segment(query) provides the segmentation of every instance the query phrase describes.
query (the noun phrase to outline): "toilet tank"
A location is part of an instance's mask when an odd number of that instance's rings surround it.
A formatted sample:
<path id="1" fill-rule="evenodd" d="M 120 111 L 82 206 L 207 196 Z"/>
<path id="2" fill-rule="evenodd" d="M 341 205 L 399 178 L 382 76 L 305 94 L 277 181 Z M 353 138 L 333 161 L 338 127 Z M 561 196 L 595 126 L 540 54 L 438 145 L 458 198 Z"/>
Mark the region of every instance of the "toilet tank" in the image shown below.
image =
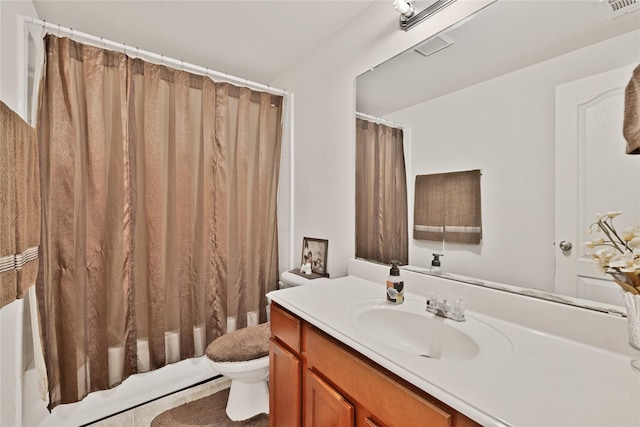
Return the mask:
<path id="1" fill-rule="evenodd" d="M 308 279 L 298 274 L 293 273 L 288 271 L 286 271 L 281 274 L 279 284 L 279 288 L 282 289 L 314 283 L 315 284 L 331 280 L 328 278 L 324 278 L 322 277 L 314 279 Z"/>

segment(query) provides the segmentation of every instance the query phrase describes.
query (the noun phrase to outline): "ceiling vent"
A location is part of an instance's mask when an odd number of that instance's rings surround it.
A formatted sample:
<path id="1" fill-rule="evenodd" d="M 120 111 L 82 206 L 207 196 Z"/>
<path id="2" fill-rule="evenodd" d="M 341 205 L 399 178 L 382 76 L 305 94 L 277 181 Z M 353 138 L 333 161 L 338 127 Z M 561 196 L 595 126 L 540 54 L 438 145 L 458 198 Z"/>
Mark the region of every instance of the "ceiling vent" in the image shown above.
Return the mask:
<path id="1" fill-rule="evenodd" d="M 604 3 L 608 5 L 610 12 L 610 16 L 612 19 L 623 15 L 630 12 L 640 9 L 640 2 L 637 0 L 606 0 Z"/>
<path id="2" fill-rule="evenodd" d="M 443 34 L 439 34 L 429 39 L 417 46 L 414 50 L 420 54 L 426 57 L 431 55 L 441 50 L 454 44 L 454 40 L 447 36 Z"/>

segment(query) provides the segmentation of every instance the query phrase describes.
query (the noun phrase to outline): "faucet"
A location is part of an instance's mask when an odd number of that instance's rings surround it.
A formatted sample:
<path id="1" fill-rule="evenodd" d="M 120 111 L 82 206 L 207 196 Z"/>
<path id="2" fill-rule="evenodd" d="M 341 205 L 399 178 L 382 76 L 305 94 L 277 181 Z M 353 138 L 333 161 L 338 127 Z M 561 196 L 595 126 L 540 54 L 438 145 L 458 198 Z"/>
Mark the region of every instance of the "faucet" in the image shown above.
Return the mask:
<path id="1" fill-rule="evenodd" d="M 438 301 L 436 292 L 432 292 L 427 298 L 426 305 L 426 311 L 430 312 L 438 316 L 460 322 L 465 320 L 464 311 L 465 305 L 463 300 L 458 298 L 451 304 L 448 303 L 446 299 Z"/>

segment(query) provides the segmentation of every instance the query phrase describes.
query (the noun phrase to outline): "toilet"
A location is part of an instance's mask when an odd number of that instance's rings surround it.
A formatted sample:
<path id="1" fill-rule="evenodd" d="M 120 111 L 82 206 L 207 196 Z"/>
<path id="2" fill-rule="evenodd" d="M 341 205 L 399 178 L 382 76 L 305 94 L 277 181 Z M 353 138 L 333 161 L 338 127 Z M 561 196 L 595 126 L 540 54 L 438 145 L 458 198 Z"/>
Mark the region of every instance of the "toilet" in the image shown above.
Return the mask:
<path id="1" fill-rule="evenodd" d="M 285 271 L 280 274 L 279 289 L 284 289 L 312 284 L 327 282 L 331 279 L 325 278 L 322 277 L 314 279 L 307 279 L 302 275 L 290 272 L 291 271 Z M 270 321 L 270 300 L 267 303 L 267 317 Z"/>
<path id="2" fill-rule="evenodd" d="M 322 277 L 314 279 L 308 279 L 299 274 L 294 273 L 286 271 L 281 273 L 280 280 L 280 288 L 282 289 L 310 284 L 317 284 L 327 282 L 331 279 L 325 278 Z"/>
<path id="3" fill-rule="evenodd" d="M 233 421 L 242 421 L 262 413 L 269 413 L 269 391 L 268 387 L 269 367 L 269 352 L 270 322 L 237 330 L 222 336 L 212 341 L 207 347 L 206 352 L 210 364 L 215 371 L 231 380 L 230 390 L 226 408 L 226 415 Z M 282 272 L 280 279 L 280 285 L 281 289 L 328 281 L 328 278 L 309 279 L 290 272 Z"/>
<path id="4" fill-rule="evenodd" d="M 226 409 L 227 416 L 233 421 L 241 421 L 262 413 L 269 414 L 269 393 L 267 380 L 269 376 L 269 348 L 270 324 L 269 322 L 244 328 L 222 336 L 212 341 L 206 349 L 206 354 L 213 369 L 231 380 L 231 384 Z"/>

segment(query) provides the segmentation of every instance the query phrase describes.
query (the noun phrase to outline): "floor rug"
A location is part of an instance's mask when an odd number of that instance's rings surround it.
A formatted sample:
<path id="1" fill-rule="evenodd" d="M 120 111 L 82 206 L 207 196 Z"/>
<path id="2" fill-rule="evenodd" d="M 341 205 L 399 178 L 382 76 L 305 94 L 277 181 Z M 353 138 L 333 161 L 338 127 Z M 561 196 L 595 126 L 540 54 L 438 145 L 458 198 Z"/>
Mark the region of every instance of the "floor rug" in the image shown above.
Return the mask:
<path id="1" fill-rule="evenodd" d="M 238 426 L 257 427 L 269 427 L 269 416 L 266 414 L 260 414 L 243 421 L 231 421 L 226 415 L 225 410 L 229 389 L 226 389 L 205 397 L 179 406 L 168 410 L 157 416 L 151 423 L 151 427 L 180 427 L 197 426 L 220 427 L 234 427 Z"/>

